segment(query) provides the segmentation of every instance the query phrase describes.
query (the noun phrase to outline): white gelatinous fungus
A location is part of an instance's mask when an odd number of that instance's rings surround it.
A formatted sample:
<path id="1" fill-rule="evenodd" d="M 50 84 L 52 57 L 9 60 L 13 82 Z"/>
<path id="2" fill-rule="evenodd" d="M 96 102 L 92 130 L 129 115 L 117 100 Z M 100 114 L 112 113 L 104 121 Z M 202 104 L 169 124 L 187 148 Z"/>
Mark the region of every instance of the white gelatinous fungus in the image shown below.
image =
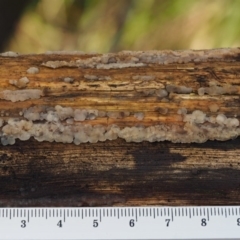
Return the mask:
<path id="1" fill-rule="evenodd" d="M 218 114 L 216 118 L 216 122 L 220 125 L 224 125 L 227 119 L 227 117 L 223 114 Z"/>
<path id="2" fill-rule="evenodd" d="M 15 52 L 11 51 L 6 51 L 8 52 L 1 53 L 0 56 L 9 57 L 17 57 L 19 54 Z"/>
<path id="3" fill-rule="evenodd" d="M 29 67 L 31 68 L 27 69 L 27 73 L 30 74 L 35 74 L 39 73 L 39 68 L 35 67 Z"/>
<path id="4" fill-rule="evenodd" d="M 196 110 L 194 111 L 190 114 L 188 114 L 184 115 L 183 121 L 186 122 L 201 124 L 205 122 L 206 118 L 206 114 L 199 110 Z"/>
<path id="5" fill-rule="evenodd" d="M 77 121 L 84 121 L 87 117 L 88 113 L 86 109 L 76 109 L 74 112 L 74 120 Z"/>
<path id="6" fill-rule="evenodd" d="M 177 114 L 182 115 L 188 114 L 187 113 L 187 109 L 185 108 L 180 108 L 179 110 L 178 108 Z"/>
<path id="7" fill-rule="evenodd" d="M 66 77 L 62 80 L 67 83 L 73 83 L 74 82 L 74 78 L 70 77 Z"/>
<path id="8" fill-rule="evenodd" d="M 167 85 L 166 88 L 166 90 L 170 93 L 186 94 L 188 94 L 192 92 L 192 88 L 191 87 L 181 86 L 171 85 Z"/>
<path id="9" fill-rule="evenodd" d="M 226 140 L 240 135 L 238 112 L 228 112 L 222 101 L 228 101 L 229 96 L 218 97 L 218 95 L 239 93 L 240 88 L 236 80 L 232 81 L 236 86 L 226 85 L 227 79 L 223 78 L 218 82 L 206 80 L 203 86 L 196 90 L 196 82 L 188 84 L 187 80 L 181 79 L 181 86 L 175 85 L 174 78 L 164 78 L 163 74 L 157 71 L 153 74 L 157 76 L 148 75 L 158 65 L 173 64 L 169 68 L 180 69 L 182 63 L 193 62 L 188 69 L 195 69 L 195 62 L 227 61 L 236 61 L 235 55 L 239 54 L 239 49 L 216 49 L 218 50 L 188 51 L 146 51 L 132 52 L 126 51 L 114 54 L 87 54 L 74 58 L 60 56 L 63 60 L 49 61 L 41 65 L 52 68 L 69 67 L 79 68 L 79 78 L 73 86 L 77 86 L 79 90 L 88 89 L 97 85 L 88 81 L 102 81 L 98 84 L 101 96 L 105 94 L 106 86 L 112 89 L 116 88 L 116 95 L 111 95 L 111 101 L 107 106 L 102 103 L 96 103 L 96 98 L 92 101 L 87 100 L 84 108 L 85 93 L 79 91 L 78 101 L 69 103 L 73 108 L 67 106 L 53 105 L 54 101 L 48 106 L 37 107 L 33 106 L 34 102 L 38 104 L 47 104 L 48 101 L 29 101 L 23 106 L 32 106 L 26 109 L 19 109 L 20 104 L 16 104 L 16 112 L 6 111 L 6 105 L 1 112 L 0 125 L 0 138 L 3 145 L 14 144 L 16 139 L 26 140 L 32 137 L 39 141 L 59 142 L 80 144 L 88 142 L 93 143 L 121 138 L 129 142 L 136 142 L 147 141 L 152 142 L 168 140 L 174 142 L 204 142 L 209 139 Z M 0 98 L 6 100 L 14 102 L 40 98 L 44 92 L 39 89 L 14 90 L 0 90 Z M 18 80 L 10 80 L 9 82 L 19 88 L 25 88 L 29 80 L 25 77 Z M 129 67 L 137 68 L 124 79 L 121 74 L 112 74 L 116 69 L 124 71 Z M 0 57 L 17 57 L 18 54 L 11 52 L 3 53 Z M 65 77 L 59 80 L 68 83 L 73 83 L 74 79 L 70 77 Z M 228 117 L 223 114 L 218 114 L 219 106 L 230 115 L 235 117 Z M 126 96 L 132 98 L 134 95 L 136 101 L 127 105 Z M 33 74 L 39 71 L 33 67 L 27 70 L 27 74 Z M 228 105 L 236 107 L 238 101 L 237 97 Z M 51 52 L 50 54 L 72 54 L 68 52 Z M 85 106 L 93 106 L 94 102 L 97 109 L 89 109 Z M 111 77 L 107 75 L 106 69 L 111 69 Z M 57 86 L 68 85 L 63 83 L 57 83 Z M 200 103 L 199 99 L 204 100 L 205 105 Z M 129 91 L 137 91 L 136 96 Z M 126 111 L 126 107 L 130 108 L 132 112 Z M 118 106 L 114 105 L 119 101 L 122 101 Z M 201 109 L 191 110 L 195 106 Z M 53 98 L 60 103 L 59 98 Z M 77 108 L 78 103 L 83 108 Z M 146 69 L 139 69 L 146 65 Z M 180 96 L 176 94 L 190 94 Z M 144 106 L 144 113 L 140 110 Z M 105 82 L 113 80 L 110 84 Z M 204 96 L 204 94 L 209 95 L 214 97 Z M 141 107 L 136 102 L 141 102 Z M 124 86 L 123 81 L 128 82 Z M 197 92 L 199 96 L 193 95 Z M 208 81 L 210 85 L 205 85 Z M 143 97 L 144 93 L 148 97 Z M 52 55 L 51 59 L 56 58 Z M 95 68 L 94 72 L 91 68 Z"/>
<path id="10" fill-rule="evenodd" d="M 23 77 L 18 80 L 9 80 L 9 83 L 17 87 L 18 88 L 25 88 L 29 82 L 29 79 L 27 77 Z"/>
<path id="11" fill-rule="evenodd" d="M 239 120 L 235 118 L 228 118 L 227 120 L 226 118 L 225 124 L 228 128 L 232 128 L 240 126 L 239 125 Z"/>
<path id="12" fill-rule="evenodd" d="M 134 114 L 134 117 L 139 120 L 140 120 L 140 121 L 144 119 L 144 113 L 142 112 L 138 112 Z"/>
<path id="13" fill-rule="evenodd" d="M 55 109 L 60 120 L 64 120 L 68 118 L 72 118 L 74 116 L 74 112 L 72 108 L 70 107 L 63 107 L 59 105 L 57 105 L 56 104 Z"/>
<path id="14" fill-rule="evenodd" d="M 238 90 L 238 88 L 236 86 L 226 85 L 222 87 L 223 86 L 212 85 L 208 87 L 202 87 L 198 89 L 198 94 L 201 96 L 205 94 L 205 93 L 211 96 L 214 96 L 226 94 L 233 94 L 237 92 Z"/>
<path id="15" fill-rule="evenodd" d="M 30 99 L 39 99 L 42 95 L 43 97 L 43 91 L 39 89 L 25 89 L 23 90 L 13 90 L 15 91 L 10 90 L 6 90 L 0 91 L 0 99 L 8 100 L 14 102 L 20 101 L 24 101 Z"/>
<path id="16" fill-rule="evenodd" d="M 203 62 L 223 59 L 227 56 L 234 56 L 238 50 L 237 48 L 233 49 L 225 49 L 205 50 L 201 51 L 197 50 L 172 51 L 168 50 L 164 51 L 135 51 L 137 52 L 125 51 L 120 52 L 117 54 L 104 54 L 97 56 L 93 56 L 90 54 L 85 54 L 86 58 L 82 59 L 67 61 L 49 61 L 42 64 L 44 66 L 52 68 L 57 68 L 65 66 L 73 67 L 88 68 L 108 69 L 112 69 L 134 67 L 141 67 L 150 64 L 155 64 L 166 65 L 176 63 Z M 59 53 L 53 52 L 49 52 L 49 54 L 57 54 Z M 61 54 L 73 54 L 71 53 L 65 52 Z"/>
<path id="17" fill-rule="evenodd" d="M 33 121 L 40 120 L 40 109 L 36 107 L 31 107 L 29 108 L 24 110 L 23 113 L 24 118 L 26 118 L 28 120 Z"/>
<path id="18" fill-rule="evenodd" d="M 158 97 L 163 98 L 168 96 L 168 92 L 164 89 L 159 89 L 155 90 L 155 93 Z"/>
<path id="19" fill-rule="evenodd" d="M 198 94 L 199 96 L 203 96 L 205 93 L 205 88 L 202 87 L 198 89 Z"/>
<path id="20" fill-rule="evenodd" d="M 207 117 L 206 114 L 199 110 L 195 110 L 190 114 L 186 114 L 185 110 L 181 108 L 181 113 L 185 114 L 183 119 L 185 126 L 175 125 L 169 126 L 162 124 L 153 125 L 148 127 L 140 126 L 128 126 L 120 128 L 115 123 L 107 126 L 98 124 L 92 125 L 90 121 L 95 121 L 95 117 L 89 117 L 93 114 L 99 116 L 100 111 L 96 109 L 73 109 L 69 107 L 63 107 L 58 105 L 54 107 L 33 107 L 23 110 L 23 115 L 24 119 L 14 118 L 9 118 L 5 123 L 0 119 L 0 136 L 2 145 L 14 144 L 16 139 L 27 140 L 32 137 L 39 141 L 53 141 L 67 143 L 73 142 L 77 145 L 85 142 L 95 143 L 99 141 L 112 140 L 119 138 L 125 139 L 128 142 L 135 142 L 148 141 L 152 142 L 168 140 L 174 142 L 180 142 L 184 143 L 191 142 L 204 142 L 209 139 L 226 140 L 240 135 L 239 122 L 238 118 L 228 118 L 224 115 L 220 114 L 216 117 Z M 120 117 L 130 116 L 130 112 L 122 111 L 124 112 L 107 112 L 107 115 L 114 113 L 114 118 L 119 117 L 115 114 L 120 113 Z M 138 112 L 133 115 L 140 120 L 143 118 L 143 112 Z M 88 123 L 83 122 L 88 119 Z"/>
<path id="21" fill-rule="evenodd" d="M 17 84 L 18 80 L 16 80 L 10 79 L 9 82 L 9 84 L 16 86 L 17 86 Z"/>
<path id="22" fill-rule="evenodd" d="M 25 88 L 29 82 L 29 79 L 27 77 L 23 77 L 19 79 L 17 85 L 19 88 Z"/>
<path id="23" fill-rule="evenodd" d="M 87 117 L 87 119 L 93 120 L 97 118 L 98 116 L 98 110 L 94 109 L 89 110 L 86 112 L 88 112 Z"/>

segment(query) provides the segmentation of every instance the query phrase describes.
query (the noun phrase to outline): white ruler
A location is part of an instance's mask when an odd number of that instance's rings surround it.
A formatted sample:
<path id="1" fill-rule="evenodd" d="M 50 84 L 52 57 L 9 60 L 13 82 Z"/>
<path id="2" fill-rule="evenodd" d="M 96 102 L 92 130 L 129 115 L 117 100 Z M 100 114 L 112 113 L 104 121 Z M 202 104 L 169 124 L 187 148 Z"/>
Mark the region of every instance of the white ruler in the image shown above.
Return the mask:
<path id="1" fill-rule="evenodd" d="M 240 239 L 240 206 L 214 206 L 210 207 L 115 207 L 77 208 L 0 208 L 0 239 L 56 239 L 60 240 L 81 239 L 175 239 Z"/>

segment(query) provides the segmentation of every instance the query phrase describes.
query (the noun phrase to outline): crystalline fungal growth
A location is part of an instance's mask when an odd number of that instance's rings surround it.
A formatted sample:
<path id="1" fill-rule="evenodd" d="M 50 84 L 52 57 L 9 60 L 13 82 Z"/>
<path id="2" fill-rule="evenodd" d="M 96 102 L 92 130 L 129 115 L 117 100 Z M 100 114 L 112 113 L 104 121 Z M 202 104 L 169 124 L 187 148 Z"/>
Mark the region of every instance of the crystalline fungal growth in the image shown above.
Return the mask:
<path id="1" fill-rule="evenodd" d="M 73 109 L 69 107 L 63 107 L 57 104 L 54 108 L 44 107 L 33 107 L 23 110 L 23 119 L 15 118 L 9 118 L 5 123 L 1 118 L 0 122 L 1 132 L 0 131 L 1 142 L 3 145 L 14 144 L 16 139 L 27 140 L 32 137 L 39 141 L 54 141 L 58 142 L 79 144 L 88 142 L 93 143 L 100 141 L 113 140 L 119 138 L 125 139 L 128 142 L 135 142 L 148 141 L 152 142 L 168 140 L 174 142 L 188 143 L 189 142 L 196 142 L 200 143 L 210 139 L 224 140 L 238 136 L 240 134 L 239 121 L 237 118 L 228 118 L 223 114 L 219 114 L 215 117 L 210 117 L 200 110 L 196 110 L 191 113 L 187 114 L 186 109 L 182 108 L 178 112 L 184 116 L 182 121 L 184 124 L 182 128 L 175 124 L 157 124 L 149 126 L 119 126 L 115 124 L 106 125 L 98 124 L 93 125 L 93 121 L 101 117 L 117 119 L 119 118 L 123 119 L 127 118 L 132 114 L 129 112 L 107 112 L 106 116 L 96 109 Z M 144 112 L 132 113 L 137 121 L 141 122 L 144 118 Z"/>

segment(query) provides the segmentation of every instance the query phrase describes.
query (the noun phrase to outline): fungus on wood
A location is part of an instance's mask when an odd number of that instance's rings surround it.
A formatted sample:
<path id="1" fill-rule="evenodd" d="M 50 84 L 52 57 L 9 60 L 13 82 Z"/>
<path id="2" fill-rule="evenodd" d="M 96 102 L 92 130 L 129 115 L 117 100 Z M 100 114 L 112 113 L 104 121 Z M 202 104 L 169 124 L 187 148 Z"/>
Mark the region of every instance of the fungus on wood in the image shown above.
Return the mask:
<path id="1" fill-rule="evenodd" d="M 155 51 L 137 52 L 125 51 L 117 53 L 103 54 L 87 54 L 75 52 L 49 52 L 39 55 L 22 55 L 12 52 L 0 54 L 1 68 L 0 76 L 1 122 L 0 136 L 2 145 L 13 144 L 16 139 L 27 140 L 31 137 L 39 141 L 59 142 L 79 144 L 88 142 L 93 143 L 121 138 L 129 142 L 140 142 L 144 141 L 155 142 L 168 140 L 172 142 L 187 143 L 195 142 L 202 143 L 208 140 L 226 140 L 234 138 L 240 135 L 238 102 L 240 91 L 239 78 L 237 72 L 239 71 L 238 58 L 240 50 L 236 49 L 223 49 L 192 51 Z"/>
<path id="2" fill-rule="evenodd" d="M 0 53 L 0 137 L 2 146 L 0 150 L 0 180 L 1 184 L 0 199 L 0 206 L 58 205 L 106 205 L 119 204 L 123 205 L 160 204 L 239 204 L 239 139 L 225 143 L 220 142 L 238 137 L 240 133 L 239 119 L 240 71 L 239 59 L 240 48 L 228 49 L 172 51 L 123 52 L 104 54 L 86 54 L 82 52 L 49 52 L 37 55 L 23 55 L 12 52 Z"/>

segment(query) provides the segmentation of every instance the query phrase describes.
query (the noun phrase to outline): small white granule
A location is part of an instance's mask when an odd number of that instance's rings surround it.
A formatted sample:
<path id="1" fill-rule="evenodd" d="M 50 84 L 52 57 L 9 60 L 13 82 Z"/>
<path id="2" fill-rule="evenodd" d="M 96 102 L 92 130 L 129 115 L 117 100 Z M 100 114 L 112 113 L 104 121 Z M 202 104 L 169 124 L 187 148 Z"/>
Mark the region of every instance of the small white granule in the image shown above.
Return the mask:
<path id="1" fill-rule="evenodd" d="M 202 87 L 198 89 L 198 94 L 199 96 L 203 96 L 205 93 L 205 88 Z"/>
<path id="2" fill-rule="evenodd" d="M 12 51 L 8 51 L 8 52 L 1 53 L 0 55 L 6 57 L 17 57 L 18 55 L 18 53 Z"/>
<path id="3" fill-rule="evenodd" d="M 191 87 L 179 86 L 178 91 L 180 93 L 184 94 L 188 94 L 192 92 L 192 88 Z"/>
<path id="4" fill-rule="evenodd" d="M 199 110 L 196 110 L 191 113 L 193 114 L 188 114 L 184 115 L 183 121 L 185 122 L 196 123 L 203 123 L 205 122 L 207 118 L 206 119 L 206 114 Z"/>
<path id="5" fill-rule="evenodd" d="M 214 124 L 216 123 L 216 117 L 212 116 L 208 117 L 207 116 L 207 121 Z"/>
<path id="6" fill-rule="evenodd" d="M 59 61 L 49 61 L 41 64 L 44 66 L 55 69 L 58 68 L 66 66 L 70 65 L 69 64 L 69 63 L 65 61 L 61 61 L 57 60 Z"/>
<path id="7" fill-rule="evenodd" d="M 29 79 L 27 77 L 23 77 L 19 79 L 18 82 L 18 87 L 21 88 L 25 88 L 28 83 L 29 83 Z"/>
<path id="8" fill-rule="evenodd" d="M 15 144 L 15 138 L 10 136 L 3 136 L 2 135 L 1 140 L 2 145 L 6 146 L 7 145 L 11 145 Z"/>
<path id="9" fill-rule="evenodd" d="M 172 85 L 168 85 L 167 84 L 166 89 L 169 93 L 170 93 L 174 92 L 172 93 L 184 94 L 188 94 L 192 92 L 192 88 L 190 87 L 180 86 Z"/>
<path id="10" fill-rule="evenodd" d="M 116 125 L 111 125 L 107 127 L 105 135 L 106 139 L 110 140 L 114 140 L 118 138 L 118 134 L 120 130 L 120 128 Z"/>
<path id="11" fill-rule="evenodd" d="M 24 101 L 30 99 L 39 99 L 43 94 L 42 90 L 36 89 L 28 89 L 24 90 L 17 90 L 13 91 L 9 90 L 5 90 L 0 92 L 0 99 L 9 100 L 13 102 L 22 101 Z"/>
<path id="12" fill-rule="evenodd" d="M 227 119 L 227 117 L 223 114 L 218 114 L 216 118 L 216 122 L 220 125 L 224 125 Z"/>
<path id="13" fill-rule="evenodd" d="M 32 121 L 35 121 L 40 119 L 40 115 L 39 110 L 37 107 L 31 107 L 29 108 L 23 111 L 25 112 L 23 114 L 24 118 L 25 118 Z"/>
<path id="14" fill-rule="evenodd" d="M 9 84 L 16 86 L 17 86 L 18 80 L 16 80 L 10 79 L 9 82 Z"/>
<path id="15" fill-rule="evenodd" d="M 159 89 L 155 91 L 155 93 L 158 97 L 163 98 L 168 96 L 168 92 L 164 89 Z"/>
<path id="16" fill-rule="evenodd" d="M 227 127 L 238 127 L 239 125 L 239 120 L 235 118 L 228 118 L 225 122 L 225 123 Z"/>
<path id="17" fill-rule="evenodd" d="M 140 112 L 138 112 L 134 114 L 134 117 L 139 120 L 140 120 L 140 121 L 144 119 L 144 113 Z"/>
<path id="18" fill-rule="evenodd" d="M 219 106 L 216 104 L 214 103 L 209 105 L 209 110 L 212 112 L 217 112 L 219 110 Z"/>
<path id="19" fill-rule="evenodd" d="M 73 117 L 73 109 L 70 107 L 61 107 L 60 105 L 56 105 L 55 108 L 56 111 L 60 120 L 65 120 L 65 119 Z"/>
<path id="20" fill-rule="evenodd" d="M 199 110 L 196 110 L 192 112 L 192 116 L 193 115 L 195 119 L 194 122 L 197 123 L 204 123 L 206 119 L 206 114 Z"/>
<path id="21" fill-rule="evenodd" d="M 74 119 L 72 118 L 68 118 L 67 120 L 66 118 L 66 123 L 70 125 L 72 125 L 74 123 Z"/>
<path id="22" fill-rule="evenodd" d="M 64 82 L 69 83 L 73 83 L 74 82 L 74 78 L 69 77 L 65 77 L 63 80 Z"/>
<path id="23" fill-rule="evenodd" d="M 88 119 L 93 120 L 98 117 L 98 110 L 92 109 L 93 110 L 88 110 L 87 120 Z"/>
<path id="24" fill-rule="evenodd" d="M 84 109 L 80 110 L 82 109 L 76 109 L 74 112 L 74 120 L 77 121 L 84 121 L 87 117 L 88 113 L 86 109 Z"/>
<path id="25" fill-rule="evenodd" d="M 177 114 L 181 115 L 182 113 L 182 115 L 187 114 L 187 109 L 185 108 L 180 108 L 179 110 L 178 108 Z"/>
<path id="26" fill-rule="evenodd" d="M 9 80 L 9 83 L 16 86 L 16 87 L 21 88 L 25 88 L 29 82 L 29 79 L 27 77 L 23 77 L 18 80 Z"/>
<path id="27" fill-rule="evenodd" d="M 58 122 L 59 119 L 57 113 L 53 111 L 49 110 L 46 115 L 45 119 L 49 122 Z"/>
<path id="28" fill-rule="evenodd" d="M 27 71 L 27 73 L 32 74 L 34 74 L 39 73 L 39 69 L 36 67 L 30 67 Z"/>

